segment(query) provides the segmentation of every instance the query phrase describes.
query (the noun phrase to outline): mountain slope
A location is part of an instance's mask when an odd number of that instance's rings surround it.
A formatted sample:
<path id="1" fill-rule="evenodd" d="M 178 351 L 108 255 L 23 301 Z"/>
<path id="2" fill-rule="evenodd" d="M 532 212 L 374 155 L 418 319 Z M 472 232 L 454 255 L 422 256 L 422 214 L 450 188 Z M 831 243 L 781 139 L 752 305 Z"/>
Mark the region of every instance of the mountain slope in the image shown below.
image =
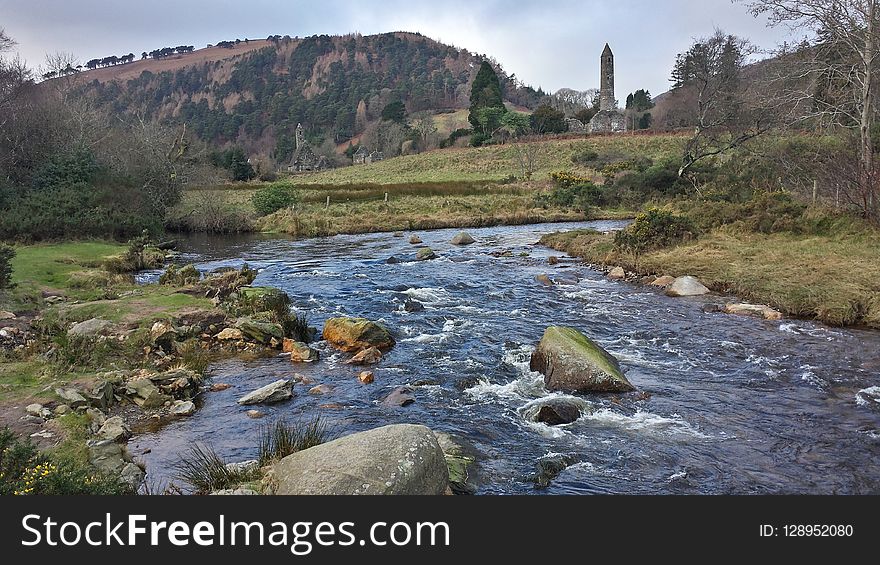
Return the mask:
<path id="1" fill-rule="evenodd" d="M 201 139 L 218 146 L 231 143 L 242 145 L 252 154 L 263 154 L 283 163 L 291 155 L 296 125 L 302 123 L 315 144 L 328 139 L 340 144 L 360 134 L 369 122 L 377 120 L 386 104 L 398 100 L 404 102 L 408 113 L 468 107 L 470 84 L 483 57 L 432 40 L 421 35 L 401 32 L 369 36 L 319 36 L 243 42 L 230 49 L 213 47 L 159 61 L 142 61 L 83 73 L 82 92 L 115 111 L 142 114 L 149 119 L 175 124 L 186 123 Z M 544 94 L 518 84 L 498 68 L 507 101 L 520 106 L 535 108 Z"/>

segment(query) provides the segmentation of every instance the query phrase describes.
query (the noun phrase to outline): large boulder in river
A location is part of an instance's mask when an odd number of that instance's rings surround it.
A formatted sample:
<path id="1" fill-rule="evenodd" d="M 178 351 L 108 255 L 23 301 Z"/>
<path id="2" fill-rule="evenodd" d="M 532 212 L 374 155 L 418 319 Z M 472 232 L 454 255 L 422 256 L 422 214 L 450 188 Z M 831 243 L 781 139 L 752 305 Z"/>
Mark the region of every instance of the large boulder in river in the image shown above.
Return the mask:
<path id="1" fill-rule="evenodd" d="M 395 345 L 395 341 L 388 330 L 379 324 L 362 318 L 331 318 L 326 321 L 323 330 L 323 338 L 335 348 L 347 352 L 356 352 L 373 347 L 381 351 L 390 349 Z"/>
<path id="2" fill-rule="evenodd" d="M 290 358 L 292 363 L 312 363 L 320 359 L 320 353 L 316 350 L 310 347 L 305 343 L 287 338 L 283 340 L 282 348 L 283 352 L 290 353 L 291 357 Z"/>
<path id="3" fill-rule="evenodd" d="M 260 388 L 246 395 L 238 400 L 238 405 L 271 404 L 281 402 L 290 399 L 293 395 L 292 389 L 293 385 L 292 381 L 286 379 L 282 379 Z"/>
<path id="4" fill-rule="evenodd" d="M 666 289 L 667 296 L 676 297 L 701 296 L 709 293 L 711 291 L 696 278 L 691 276 L 684 276 L 675 279 Z"/>
<path id="5" fill-rule="evenodd" d="M 450 243 L 454 245 L 461 245 L 459 246 L 470 245 L 475 243 L 475 239 L 466 232 L 463 231 L 454 236 Z"/>
<path id="6" fill-rule="evenodd" d="M 531 357 L 530 368 L 545 375 L 545 385 L 549 390 L 580 393 L 601 392 L 628 392 L 636 390 L 623 374 L 618 361 L 601 347 L 576 329 L 556 326 L 548 328 Z"/>
<path id="7" fill-rule="evenodd" d="M 725 305 L 723 309 L 724 313 L 743 316 L 752 316 L 762 318 L 773 321 L 781 320 L 783 317 L 782 313 L 768 306 L 743 303 L 731 303 Z"/>
<path id="8" fill-rule="evenodd" d="M 423 247 L 418 250 L 416 254 L 416 261 L 425 261 L 435 259 L 438 257 L 431 248 L 427 247 Z"/>
<path id="9" fill-rule="evenodd" d="M 268 479 L 270 490 L 277 495 L 443 495 L 449 482 L 446 458 L 433 432 L 426 427 L 415 425 L 392 425 L 354 434 L 295 453 L 283 459 L 272 467 Z"/>
<path id="10" fill-rule="evenodd" d="M 562 399 L 554 399 L 542 404 L 534 417 L 536 422 L 544 423 L 550 426 L 555 426 L 573 423 L 581 417 L 581 407 L 575 402 Z"/>

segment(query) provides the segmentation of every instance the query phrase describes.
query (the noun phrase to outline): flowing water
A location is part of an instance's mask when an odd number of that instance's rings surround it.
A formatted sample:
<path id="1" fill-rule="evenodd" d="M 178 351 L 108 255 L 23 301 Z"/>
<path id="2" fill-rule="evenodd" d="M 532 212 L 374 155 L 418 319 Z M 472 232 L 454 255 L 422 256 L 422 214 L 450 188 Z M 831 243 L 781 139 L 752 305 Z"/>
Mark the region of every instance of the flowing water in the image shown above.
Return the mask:
<path id="1" fill-rule="evenodd" d="M 318 343 L 323 359 L 314 365 L 293 365 L 284 357 L 218 363 L 211 371 L 212 380 L 233 385 L 229 390 L 201 395 L 202 407 L 195 415 L 133 438 L 130 448 L 146 462 L 150 480 L 168 481 L 169 465 L 192 443 L 209 444 L 230 461 L 255 458 L 260 428 L 274 418 L 307 419 L 319 412 L 340 435 L 393 423 L 417 423 L 462 436 L 477 452 L 478 462 L 472 477 L 481 493 L 880 493 L 880 387 L 880 353 L 880 332 L 833 329 L 811 322 L 788 320 L 773 322 L 701 311 L 704 305 L 724 298 L 669 298 L 649 287 L 609 281 L 602 274 L 569 260 L 550 267 L 547 257 L 559 254 L 535 244 L 542 234 L 585 225 L 563 224 L 470 230 L 478 244 L 462 248 L 447 244 L 455 232 L 446 230 L 419 233 L 441 258 L 427 262 L 411 262 L 416 249 L 404 238 L 375 234 L 296 241 L 215 237 L 187 240 L 182 250 L 202 271 L 246 262 L 260 270 L 256 284 L 283 288 L 317 328 L 330 316 L 349 315 L 381 321 L 395 333 L 398 343 L 376 369 L 376 384 L 362 385 L 355 379 L 359 369 L 344 364 L 347 356 Z M 650 398 L 585 396 L 586 414 L 574 424 L 553 428 L 526 420 L 531 405 L 549 395 L 540 376 L 528 370 L 529 356 L 547 325 L 569 325 L 580 329 L 618 357 L 630 381 Z M 235 399 L 252 390 L 297 372 L 336 388 L 330 395 L 316 396 L 299 384 L 293 401 L 261 408 L 268 417 L 250 420 Z M 538 491 L 528 477 L 542 456 L 568 454 L 576 461 L 545 490 Z M 414 385 L 417 402 L 405 408 L 383 408 L 377 402 L 395 386 Z M 564 282 L 548 288 L 534 280 L 542 273 Z M 593 222 L 585 226 L 603 230 L 620 228 L 620 222 Z M 425 306 L 421 311 L 407 312 L 407 301 Z M 513 251 L 507 258 L 492 255 L 501 249 Z M 403 260 L 395 265 L 386 262 L 391 255 Z"/>

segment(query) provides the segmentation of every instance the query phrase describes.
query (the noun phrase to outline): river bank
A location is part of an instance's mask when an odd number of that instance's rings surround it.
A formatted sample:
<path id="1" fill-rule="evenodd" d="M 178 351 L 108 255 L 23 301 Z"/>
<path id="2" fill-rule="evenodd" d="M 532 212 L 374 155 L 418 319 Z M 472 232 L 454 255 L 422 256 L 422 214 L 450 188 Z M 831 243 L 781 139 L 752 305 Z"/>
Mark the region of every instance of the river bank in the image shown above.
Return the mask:
<path id="1" fill-rule="evenodd" d="M 792 317 L 817 320 L 838 327 L 854 326 L 880 329 L 880 238 L 880 233 L 864 224 L 822 235 L 785 233 L 761 234 L 734 228 L 717 228 L 693 241 L 665 249 L 649 250 L 637 256 L 615 249 L 612 235 L 586 231 L 574 231 L 544 236 L 541 241 L 544 245 L 608 269 L 619 267 L 641 276 L 697 276 L 708 288 L 773 307 Z"/>

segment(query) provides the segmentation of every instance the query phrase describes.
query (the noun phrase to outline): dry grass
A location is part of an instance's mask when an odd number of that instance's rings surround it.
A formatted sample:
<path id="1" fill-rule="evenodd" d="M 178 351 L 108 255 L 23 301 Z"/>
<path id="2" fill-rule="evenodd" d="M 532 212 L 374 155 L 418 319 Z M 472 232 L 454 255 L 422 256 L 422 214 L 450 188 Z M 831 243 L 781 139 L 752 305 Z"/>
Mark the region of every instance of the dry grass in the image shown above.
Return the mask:
<path id="1" fill-rule="evenodd" d="M 618 265 L 644 274 L 694 275 L 714 290 L 730 292 L 747 300 L 768 304 L 792 316 L 814 319 L 836 326 L 861 325 L 880 329 L 880 231 L 863 226 L 832 235 L 808 236 L 786 233 L 766 234 L 741 233 L 733 229 L 716 229 L 693 243 L 643 254 L 636 262 L 633 256 L 615 251 L 610 237 L 592 232 L 572 232 L 547 236 L 542 240 L 544 244 L 595 263 Z"/>

